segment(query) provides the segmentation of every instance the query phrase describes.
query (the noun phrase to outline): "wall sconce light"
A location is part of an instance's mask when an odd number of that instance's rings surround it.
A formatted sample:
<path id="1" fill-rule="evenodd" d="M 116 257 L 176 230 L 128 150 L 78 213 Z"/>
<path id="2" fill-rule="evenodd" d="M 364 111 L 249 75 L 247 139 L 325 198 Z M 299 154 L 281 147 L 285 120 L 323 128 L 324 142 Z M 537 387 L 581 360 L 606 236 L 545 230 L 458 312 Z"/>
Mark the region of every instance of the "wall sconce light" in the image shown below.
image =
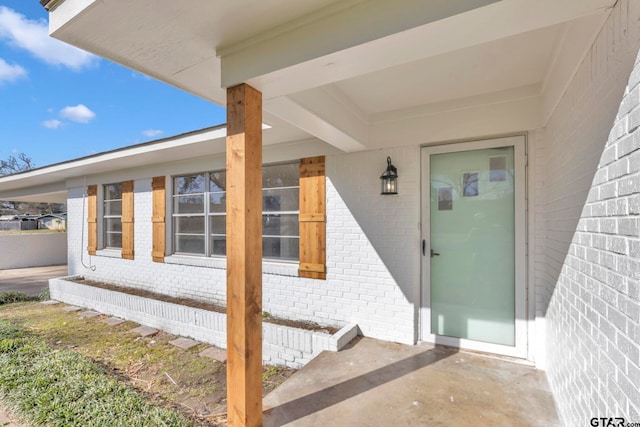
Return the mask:
<path id="1" fill-rule="evenodd" d="M 381 194 L 386 195 L 397 194 L 397 180 L 398 176 L 396 167 L 392 165 L 390 157 L 387 157 L 387 168 L 380 177 L 381 181 Z"/>

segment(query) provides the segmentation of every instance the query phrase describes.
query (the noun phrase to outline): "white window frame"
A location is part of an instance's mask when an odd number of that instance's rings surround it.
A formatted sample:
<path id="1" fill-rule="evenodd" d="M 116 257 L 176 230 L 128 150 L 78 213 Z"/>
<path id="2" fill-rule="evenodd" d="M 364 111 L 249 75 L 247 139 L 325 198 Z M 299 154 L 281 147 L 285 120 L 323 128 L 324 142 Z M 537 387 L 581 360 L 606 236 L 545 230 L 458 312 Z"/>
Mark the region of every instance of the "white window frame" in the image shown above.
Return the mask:
<path id="1" fill-rule="evenodd" d="M 171 192 L 169 196 L 170 204 L 171 228 L 170 236 L 171 240 L 171 255 L 219 259 L 226 259 L 226 255 L 211 254 L 211 238 L 215 236 L 224 236 L 219 234 L 212 234 L 210 228 L 210 218 L 214 216 L 221 216 L 226 218 L 226 210 L 223 212 L 210 212 L 210 198 L 212 194 L 226 193 L 227 192 L 211 191 L 210 183 L 211 183 L 210 175 L 214 173 L 227 172 L 224 170 L 214 170 L 206 172 L 200 172 L 188 173 L 171 176 Z M 195 216 L 204 216 L 204 253 L 177 252 L 176 248 L 176 218 L 183 217 L 192 217 Z M 190 193 L 190 195 L 202 195 L 204 206 L 203 213 L 189 213 L 179 214 L 175 213 L 175 200 L 184 194 L 178 194 L 176 186 L 176 180 L 180 178 L 197 175 L 203 175 L 206 185 L 206 191 L 203 193 Z M 281 211 L 262 211 L 262 219 L 266 216 L 285 216 L 289 215 L 294 216 L 298 220 L 299 212 L 299 210 Z M 300 259 L 286 259 L 275 257 L 263 257 L 264 261 L 279 263 L 297 264 Z M 276 238 L 295 239 L 299 242 L 300 236 L 299 231 L 296 236 L 274 235 L 262 235 L 262 238 Z M 291 186 L 262 188 L 262 193 L 266 190 L 290 190 L 299 189 L 299 185 Z M 283 162 L 264 165 L 262 167 L 297 164 L 299 162 Z M 181 235 L 190 235 L 187 233 L 178 233 Z M 195 236 L 201 236 L 201 234 L 192 234 Z M 226 240 L 226 232 L 224 235 Z"/>
<path id="2" fill-rule="evenodd" d="M 108 231 L 107 222 L 108 219 L 119 219 L 121 224 L 122 222 L 122 182 L 116 182 L 102 185 L 102 204 L 101 208 L 102 240 L 102 245 L 103 249 L 112 250 L 122 250 L 122 243 L 121 243 L 120 247 L 112 246 L 107 246 L 108 241 L 107 236 L 109 234 L 120 234 L 122 242 L 122 225 L 121 226 L 121 231 L 119 232 Z M 120 215 L 106 215 L 107 210 L 106 207 L 108 202 L 117 202 L 119 201 L 121 205 L 121 211 Z M 109 193 L 107 190 L 108 186 L 119 185 L 121 188 L 121 195 L 120 199 L 107 199 Z"/>
<path id="3" fill-rule="evenodd" d="M 210 257 L 208 237 L 207 233 L 209 228 L 208 219 L 209 203 L 209 187 L 210 177 L 209 172 L 197 172 L 183 175 L 177 175 L 172 177 L 171 182 L 171 228 L 172 254 L 180 255 L 195 256 Z M 206 183 L 206 191 L 202 193 L 188 193 L 189 196 L 203 196 L 203 209 L 202 213 L 175 213 L 175 200 L 186 195 L 184 194 L 178 194 L 176 187 L 176 179 L 189 176 L 196 176 L 203 175 Z M 178 252 L 176 248 L 176 237 L 178 234 L 186 236 L 204 236 L 204 254 L 199 253 Z M 176 218 L 188 218 L 191 217 L 203 217 L 203 234 L 185 233 L 177 233 Z"/>

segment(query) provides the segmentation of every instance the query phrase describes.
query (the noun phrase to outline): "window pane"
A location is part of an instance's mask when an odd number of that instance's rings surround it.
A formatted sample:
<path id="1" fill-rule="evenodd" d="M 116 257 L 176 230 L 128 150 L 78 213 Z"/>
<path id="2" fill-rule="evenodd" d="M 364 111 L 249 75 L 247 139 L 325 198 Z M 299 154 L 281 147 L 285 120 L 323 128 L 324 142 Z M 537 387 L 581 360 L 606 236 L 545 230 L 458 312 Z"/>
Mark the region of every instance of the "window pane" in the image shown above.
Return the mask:
<path id="1" fill-rule="evenodd" d="M 299 259 L 299 238 L 263 237 L 263 258 L 274 258 L 284 260 L 290 260 L 294 261 Z"/>
<path id="2" fill-rule="evenodd" d="M 174 217 L 175 233 L 184 234 L 198 234 L 205 235 L 204 220 L 204 216 L 191 216 L 187 217 Z"/>
<path id="3" fill-rule="evenodd" d="M 179 235 L 175 235 L 175 246 L 176 252 L 182 253 L 197 254 L 204 255 L 204 236 Z"/>
<path id="4" fill-rule="evenodd" d="M 226 213 L 226 192 L 213 192 L 215 193 L 210 193 L 209 197 L 210 201 L 210 213 Z"/>
<path id="5" fill-rule="evenodd" d="M 207 254 L 214 256 L 226 256 L 226 170 L 212 172 L 174 178 L 174 199 L 173 203 L 175 247 L 176 252 L 204 254 L 207 245 Z M 299 230 L 297 213 L 299 209 L 299 164 L 295 163 L 263 167 L 263 212 L 268 212 L 263 217 L 263 234 L 270 237 L 263 238 L 264 256 L 270 258 L 293 260 L 298 259 Z M 295 212 L 295 214 L 279 214 L 282 212 Z"/>
<path id="6" fill-rule="evenodd" d="M 282 188 L 280 189 L 267 189 L 263 190 L 262 195 L 263 212 L 292 211 L 299 211 L 299 188 Z"/>
<path id="7" fill-rule="evenodd" d="M 105 237 L 105 241 L 107 249 L 108 248 L 122 248 L 122 234 L 120 233 L 107 233 Z"/>
<path id="8" fill-rule="evenodd" d="M 120 216 L 122 215 L 122 201 L 120 200 L 105 200 L 104 203 L 104 215 L 107 216 L 117 215 Z"/>
<path id="9" fill-rule="evenodd" d="M 209 217 L 209 233 L 219 235 L 226 235 L 226 215 L 213 215 Z"/>
<path id="10" fill-rule="evenodd" d="M 174 196 L 174 213 L 178 214 L 193 213 L 200 213 L 204 214 L 204 194 L 195 194 L 193 195 L 184 195 Z"/>
<path id="11" fill-rule="evenodd" d="M 206 190 L 206 185 L 205 178 L 204 174 L 197 174 L 188 176 L 176 177 L 174 180 L 174 194 L 178 195 L 183 194 L 204 193 Z"/>
<path id="12" fill-rule="evenodd" d="M 211 255 L 220 256 L 226 256 L 226 238 L 223 236 L 211 236 Z"/>
<path id="13" fill-rule="evenodd" d="M 210 187 L 209 191 L 214 192 L 222 192 L 226 191 L 226 171 L 220 171 L 216 172 L 210 172 Z"/>
<path id="14" fill-rule="evenodd" d="M 117 232 L 120 233 L 122 232 L 122 225 L 121 218 L 105 218 L 104 222 L 105 228 L 105 233 Z"/>
<path id="15" fill-rule="evenodd" d="M 262 220 L 262 232 L 263 236 L 299 236 L 299 231 L 298 214 L 293 214 L 291 215 L 263 215 Z"/>
<path id="16" fill-rule="evenodd" d="M 123 198 L 122 197 L 122 185 L 123 184 L 120 183 L 116 184 L 109 184 L 104 186 L 104 200 L 119 199 Z"/>
<path id="17" fill-rule="evenodd" d="M 294 163 L 292 164 L 288 164 L 267 166 L 263 166 L 262 187 L 265 188 L 299 186 L 299 163 Z"/>

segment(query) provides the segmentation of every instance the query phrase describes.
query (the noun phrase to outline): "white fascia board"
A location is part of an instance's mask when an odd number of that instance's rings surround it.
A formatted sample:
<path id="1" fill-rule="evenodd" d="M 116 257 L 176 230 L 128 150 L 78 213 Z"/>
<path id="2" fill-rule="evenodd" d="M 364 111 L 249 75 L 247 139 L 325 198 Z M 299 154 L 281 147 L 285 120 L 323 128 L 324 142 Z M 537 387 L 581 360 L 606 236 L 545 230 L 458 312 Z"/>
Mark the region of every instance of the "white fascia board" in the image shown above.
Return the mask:
<path id="1" fill-rule="evenodd" d="M 35 169 L 25 172 L 0 178 L 0 194 L 4 194 L 11 190 L 23 188 L 32 187 L 33 194 L 37 194 L 43 182 L 62 181 L 76 176 L 89 175 L 102 170 L 121 169 L 123 161 L 135 159 L 137 167 L 148 164 L 180 160 L 175 156 L 176 148 L 181 149 L 185 159 L 189 156 L 188 151 L 183 149 L 197 144 L 224 141 L 226 134 L 226 127 L 219 127 L 214 129 L 166 139 L 155 142 L 140 144 L 136 146 L 128 147 Z M 129 168 L 134 165 L 129 163 Z"/>
<path id="2" fill-rule="evenodd" d="M 64 0 L 56 5 L 55 9 L 51 9 L 49 15 L 49 31 L 51 35 L 56 31 L 75 18 L 85 10 L 96 2 L 98 0 Z"/>

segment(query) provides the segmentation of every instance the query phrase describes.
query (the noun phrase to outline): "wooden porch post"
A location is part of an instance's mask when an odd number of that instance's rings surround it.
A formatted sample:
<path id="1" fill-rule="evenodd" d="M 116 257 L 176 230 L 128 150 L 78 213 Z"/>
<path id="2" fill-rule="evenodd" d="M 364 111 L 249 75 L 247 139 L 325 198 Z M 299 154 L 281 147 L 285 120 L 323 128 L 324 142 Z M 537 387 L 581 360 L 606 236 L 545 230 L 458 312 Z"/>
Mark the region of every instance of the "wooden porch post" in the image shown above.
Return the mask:
<path id="1" fill-rule="evenodd" d="M 226 150 L 227 190 L 226 213 L 227 287 L 227 405 L 229 426 L 262 426 L 262 420 L 262 245 L 262 93 L 245 84 L 227 88 L 227 133 Z"/>

